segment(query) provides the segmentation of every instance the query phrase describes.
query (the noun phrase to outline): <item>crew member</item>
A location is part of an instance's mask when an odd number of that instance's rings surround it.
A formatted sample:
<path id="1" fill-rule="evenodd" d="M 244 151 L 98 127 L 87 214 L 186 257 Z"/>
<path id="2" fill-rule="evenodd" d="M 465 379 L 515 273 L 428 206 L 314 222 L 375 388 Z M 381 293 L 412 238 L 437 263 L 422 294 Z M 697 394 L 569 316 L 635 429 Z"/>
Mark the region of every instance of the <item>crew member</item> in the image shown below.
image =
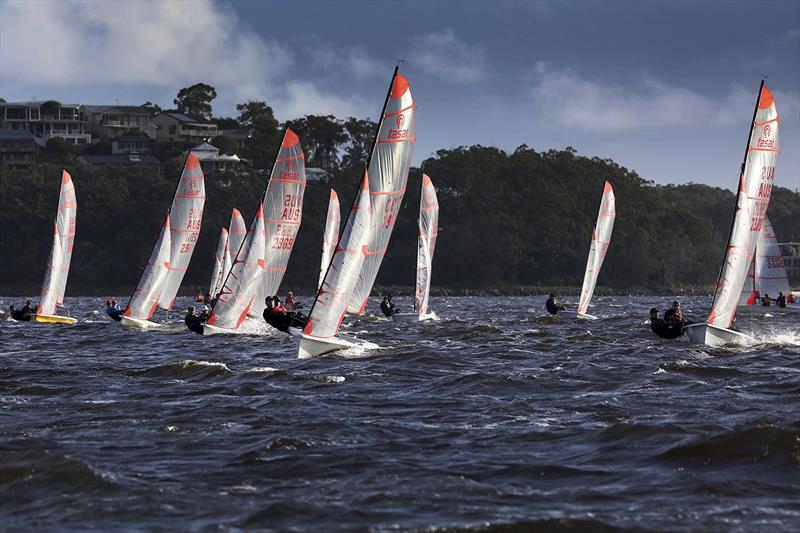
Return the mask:
<path id="1" fill-rule="evenodd" d="M 106 302 L 106 311 L 109 316 L 116 321 L 121 321 L 121 316 L 124 310 L 121 308 L 113 298 L 109 298 Z"/>
<path id="2" fill-rule="evenodd" d="M 278 330 L 289 333 L 289 328 L 293 327 L 301 329 L 305 327 L 307 319 L 302 313 L 293 311 L 287 311 L 285 307 L 281 304 L 279 298 L 276 296 L 272 298 L 268 297 L 265 300 L 266 307 L 263 313 L 263 318 L 269 325 Z"/>
<path id="3" fill-rule="evenodd" d="M 779 294 L 776 300 L 776 305 L 781 308 L 785 308 L 786 306 L 786 297 L 783 293 L 779 291 Z"/>
<path id="4" fill-rule="evenodd" d="M 565 310 L 566 309 L 565 305 L 557 303 L 555 297 L 555 293 L 550 293 L 548 298 L 546 301 L 546 308 L 549 313 L 555 315 L 561 310 Z"/>
<path id="5" fill-rule="evenodd" d="M 772 302 L 772 300 L 767 293 L 762 298 L 762 306 L 767 307 L 771 306 Z"/>
<path id="6" fill-rule="evenodd" d="M 399 312 L 399 311 L 392 301 L 392 295 L 385 295 L 382 301 L 380 306 L 381 310 L 385 316 L 389 317 Z"/>
<path id="7" fill-rule="evenodd" d="M 10 306 L 11 318 L 18 321 L 31 321 L 32 317 L 35 313 L 35 309 L 32 307 L 30 299 L 27 299 L 25 304 L 22 308 L 18 310 L 14 305 Z"/>
<path id="8" fill-rule="evenodd" d="M 285 297 L 284 305 L 287 311 L 294 311 L 297 306 L 293 298 L 293 294 L 290 290 L 287 294 L 286 299 Z"/>
<path id="9" fill-rule="evenodd" d="M 203 325 L 205 321 L 202 316 L 195 313 L 195 306 L 191 306 L 187 309 L 187 313 L 184 319 L 186 325 L 189 330 L 199 334 L 203 334 Z"/>
<path id="10" fill-rule="evenodd" d="M 679 330 L 685 325 L 685 323 L 679 301 L 673 301 L 671 308 L 664 312 L 664 320 L 668 326 L 676 325 Z"/>
<path id="11" fill-rule="evenodd" d="M 657 308 L 651 308 L 650 313 L 650 325 L 653 332 L 660 337 L 666 339 L 675 339 L 681 335 L 681 328 L 673 324 L 669 324 L 659 317 Z"/>

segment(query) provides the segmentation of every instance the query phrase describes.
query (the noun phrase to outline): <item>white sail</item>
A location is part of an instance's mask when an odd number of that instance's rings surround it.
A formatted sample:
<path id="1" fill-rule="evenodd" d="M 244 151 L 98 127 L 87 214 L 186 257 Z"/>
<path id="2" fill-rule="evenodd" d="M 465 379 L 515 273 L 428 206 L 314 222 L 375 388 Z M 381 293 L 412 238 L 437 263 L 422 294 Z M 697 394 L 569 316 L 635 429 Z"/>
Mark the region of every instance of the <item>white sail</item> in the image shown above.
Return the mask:
<path id="1" fill-rule="evenodd" d="M 347 310 L 348 300 L 355 286 L 367 252 L 368 229 L 371 217 L 370 208 L 369 182 L 367 173 L 365 173 L 352 211 L 351 222 L 346 228 L 334 252 L 330 266 L 319 289 L 303 333 L 308 337 L 325 340 L 336 336 Z"/>
<path id="2" fill-rule="evenodd" d="M 57 300 L 58 304 L 63 304 L 64 295 L 69 271 L 75 235 L 77 208 L 77 204 L 75 188 L 69 173 L 62 171 L 62 180 L 59 199 L 57 221 L 58 231 L 63 253 L 62 271 L 59 275 L 58 293 Z"/>
<path id="3" fill-rule="evenodd" d="M 159 299 L 168 275 L 171 244 L 170 218 L 167 214 L 161 231 L 135 290 L 124 312 L 124 316 L 142 320 L 149 320 L 157 308 Z"/>
<path id="4" fill-rule="evenodd" d="M 61 278 L 65 277 L 63 268 L 64 264 L 64 254 L 57 222 L 54 227 L 53 241 L 38 306 L 35 314 L 52 315 L 57 314 L 58 298 L 58 294 Z"/>
<path id="5" fill-rule="evenodd" d="M 711 311 L 707 323 L 718 328 L 730 328 L 733 321 L 759 234 L 766 219 L 766 212 L 770 200 L 777 156 L 779 149 L 779 117 L 772 94 L 764 84 L 759 97 L 752 129 L 750 135 L 747 154 L 740 178 L 737 204 L 722 269 L 718 281 Z"/>
<path id="6" fill-rule="evenodd" d="M 263 204 L 259 203 L 256 215 L 252 224 L 227 276 L 222 289 L 209 317 L 208 324 L 231 330 L 237 329 L 245 319 L 251 307 L 262 309 L 263 302 L 255 302 L 257 286 L 264 271 L 265 263 L 264 255 L 265 245 L 265 233 Z"/>
<path id="7" fill-rule="evenodd" d="M 752 256 L 748 260 L 750 264 L 745 280 L 742 292 L 739 301 L 739 306 L 753 306 L 756 302 L 756 298 L 755 267 L 754 263 L 752 261 Z"/>
<path id="8" fill-rule="evenodd" d="M 251 313 L 257 316 L 261 315 L 260 309 L 265 297 L 276 295 L 285 273 L 302 219 L 303 200 L 306 183 L 306 178 L 304 154 L 298 137 L 292 130 L 287 128 L 280 148 L 263 198 L 264 220 L 266 235 L 264 257 L 266 262 L 265 269 L 256 291 L 256 299 L 259 303 L 258 310 L 252 309 Z"/>
<path id="9" fill-rule="evenodd" d="M 595 228 L 593 232 L 578 308 L 578 315 L 585 315 L 594 292 L 598 276 L 608 248 L 614 224 L 616 212 L 615 207 L 615 196 L 611 184 L 606 180 Z"/>
<path id="10" fill-rule="evenodd" d="M 228 230 L 228 247 L 232 260 L 236 256 L 247 234 L 247 227 L 243 217 L 238 209 L 233 208 Z"/>
<path id="11" fill-rule="evenodd" d="M 408 82 L 403 76 L 396 72 L 379 125 L 378 135 L 372 152 L 368 170 L 371 201 L 371 219 L 368 242 L 368 251 L 355 289 L 348 304 L 348 312 L 363 314 L 368 299 L 387 248 L 400 206 L 405 192 L 414 143 L 416 139 L 415 118 L 415 108 Z M 352 212 L 348 217 L 346 225 L 350 224 L 353 218 Z"/>
<path id="12" fill-rule="evenodd" d="M 768 296 L 774 300 L 780 292 L 787 297 L 790 293 L 790 287 L 783 257 L 773 228 L 769 220 L 766 218 L 759 234 L 754 257 L 742 294 L 740 305 L 755 305 L 756 299 Z"/>
<path id="13" fill-rule="evenodd" d="M 326 272 L 330 264 L 339 235 L 340 215 L 340 206 L 337 193 L 331 189 L 323 237 L 322 255 L 318 286 L 321 286 Z"/>
<path id="14" fill-rule="evenodd" d="M 439 205 L 435 189 L 429 177 L 423 173 L 420 203 L 420 210 L 418 222 L 418 247 L 415 294 L 415 308 L 420 316 L 427 314 L 431 279 L 432 262 L 438 231 L 438 223 Z"/>
<path id="15" fill-rule="evenodd" d="M 158 301 L 159 307 L 168 310 L 172 308 L 176 296 L 191 259 L 200 230 L 205 200 L 204 176 L 198 159 L 190 152 L 187 157 L 183 171 L 170 208 L 171 248 L 169 263 L 169 271 L 165 284 Z"/>
<path id="16" fill-rule="evenodd" d="M 230 255 L 228 249 L 228 229 L 222 228 L 220 232 L 220 236 L 217 249 L 216 249 L 211 279 L 208 292 L 213 298 L 217 293 L 221 287 L 225 277 L 230 267 Z"/>

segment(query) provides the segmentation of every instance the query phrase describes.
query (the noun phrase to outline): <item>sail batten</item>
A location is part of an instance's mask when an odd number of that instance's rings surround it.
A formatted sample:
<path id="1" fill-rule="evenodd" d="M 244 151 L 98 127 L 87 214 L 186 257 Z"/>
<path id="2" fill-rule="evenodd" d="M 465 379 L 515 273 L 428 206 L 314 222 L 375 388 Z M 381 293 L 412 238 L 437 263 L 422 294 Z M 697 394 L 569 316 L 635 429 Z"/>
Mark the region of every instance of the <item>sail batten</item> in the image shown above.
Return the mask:
<path id="1" fill-rule="evenodd" d="M 733 322 L 742 291 L 744 287 L 759 235 L 766 220 L 766 212 L 769 204 L 779 146 L 779 128 L 780 120 L 772 94 L 762 82 L 749 135 L 745 159 L 739 181 L 737 202 L 722 268 L 718 280 L 711 311 L 707 323 L 716 327 L 728 329 Z"/>
<path id="2" fill-rule="evenodd" d="M 615 220 L 616 211 L 614 190 L 610 183 L 606 180 L 595 227 L 592 237 L 578 308 L 578 315 L 586 315 L 596 284 L 610 241 Z"/>

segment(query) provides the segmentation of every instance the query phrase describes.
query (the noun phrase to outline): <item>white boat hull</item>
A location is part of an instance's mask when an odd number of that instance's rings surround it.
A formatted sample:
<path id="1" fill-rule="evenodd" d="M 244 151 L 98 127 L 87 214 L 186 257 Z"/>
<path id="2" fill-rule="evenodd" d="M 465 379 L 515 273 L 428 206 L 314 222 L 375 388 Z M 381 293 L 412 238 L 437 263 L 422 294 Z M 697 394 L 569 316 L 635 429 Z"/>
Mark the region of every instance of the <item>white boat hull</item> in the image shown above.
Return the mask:
<path id="1" fill-rule="evenodd" d="M 160 328 L 163 326 L 161 324 L 153 322 L 146 320 L 129 317 L 122 315 L 120 322 L 123 328 L 128 329 L 151 329 Z"/>
<path id="2" fill-rule="evenodd" d="M 596 320 L 599 318 L 597 317 L 592 315 L 580 313 L 577 313 L 576 317 L 579 319 L 588 320 Z"/>
<path id="3" fill-rule="evenodd" d="M 420 315 L 416 313 L 396 313 L 391 316 L 392 320 L 398 323 L 408 324 L 433 320 L 435 319 L 435 313 L 427 313 L 423 315 Z"/>
<path id="4" fill-rule="evenodd" d="M 742 333 L 728 329 L 722 328 L 705 323 L 689 324 L 683 327 L 682 332 L 692 344 L 704 344 L 709 346 L 718 347 L 734 344 L 746 344 L 756 342 L 754 338 Z"/>
<path id="5" fill-rule="evenodd" d="M 300 335 L 292 334 L 295 338 L 299 339 L 298 346 L 298 358 L 302 359 L 316 357 L 336 351 L 352 348 L 377 349 L 379 346 L 373 343 L 353 338 L 341 337 L 343 336 L 324 339 L 306 335 L 301 333 Z"/>
<path id="6" fill-rule="evenodd" d="M 207 336 L 219 334 L 233 334 L 237 332 L 226 328 L 222 328 L 205 323 L 203 324 L 202 333 L 203 336 Z"/>

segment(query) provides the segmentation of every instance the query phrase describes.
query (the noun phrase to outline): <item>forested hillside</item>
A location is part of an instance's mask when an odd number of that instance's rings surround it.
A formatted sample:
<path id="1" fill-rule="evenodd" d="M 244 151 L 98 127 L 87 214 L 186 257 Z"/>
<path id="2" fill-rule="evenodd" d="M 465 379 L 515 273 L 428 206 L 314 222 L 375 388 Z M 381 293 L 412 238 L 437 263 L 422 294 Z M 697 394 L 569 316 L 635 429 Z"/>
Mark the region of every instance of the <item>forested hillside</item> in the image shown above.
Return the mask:
<path id="1" fill-rule="evenodd" d="M 580 286 L 604 179 L 615 187 L 618 213 L 613 238 L 598 285 L 618 289 L 673 289 L 711 285 L 716 280 L 733 209 L 734 195 L 726 190 L 701 185 L 657 186 L 611 160 L 581 156 L 573 150 L 538 152 L 522 145 L 511 154 L 491 147 L 474 146 L 440 151 L 411 172 L 408 188 L 390 247 L 377 281 L 381 285 L 413 285 L 416 248 L 416 222 L 422 170 L 430 175 L 439 193 L 441 227 L 434 264 L 433 286 L 460 288 L 493 288 L 513 285 Z M 38 292 L 49 251 L 62 165 L 73 175 L 79 205 L 76 240 L 67 294 L 114 292 L 118 294 L 131 290 L 156 238 L 178 176 L 173 168 L 163 177 L 146 169 L 87 168 L 70 159 L 58 164 L 41 164 L 25 171 L 0 167 L 0 286 L 4 292 Z M 346 210 L 363 168 L 371 132 L 369 121 L 337 121 L 330 117 L 307 117 L 291 124 L 301 136 L 310 166 L 322 166 L 334 174 L 329 183 L 310 183 L 306 191 L 303 222 L 284 284 L 312 292 L 319 268 L 322 232 L 330 186 L 336 189 Z M 262 192 L 266 174 L 206 179 L 207 200 L 201 235 L 183 287 L 207 287 L 220 228 L 228 223 L 231 208 L 238 207 L 249 222 Z M 769 213 L 780 240 L 800 239 L 800 194 L 775 186 Z M 337 126 L 332 131 L 312 127 L 319 118 Z M 792 182 L 781 178 L 779 166 L 776 184 Z"/>

